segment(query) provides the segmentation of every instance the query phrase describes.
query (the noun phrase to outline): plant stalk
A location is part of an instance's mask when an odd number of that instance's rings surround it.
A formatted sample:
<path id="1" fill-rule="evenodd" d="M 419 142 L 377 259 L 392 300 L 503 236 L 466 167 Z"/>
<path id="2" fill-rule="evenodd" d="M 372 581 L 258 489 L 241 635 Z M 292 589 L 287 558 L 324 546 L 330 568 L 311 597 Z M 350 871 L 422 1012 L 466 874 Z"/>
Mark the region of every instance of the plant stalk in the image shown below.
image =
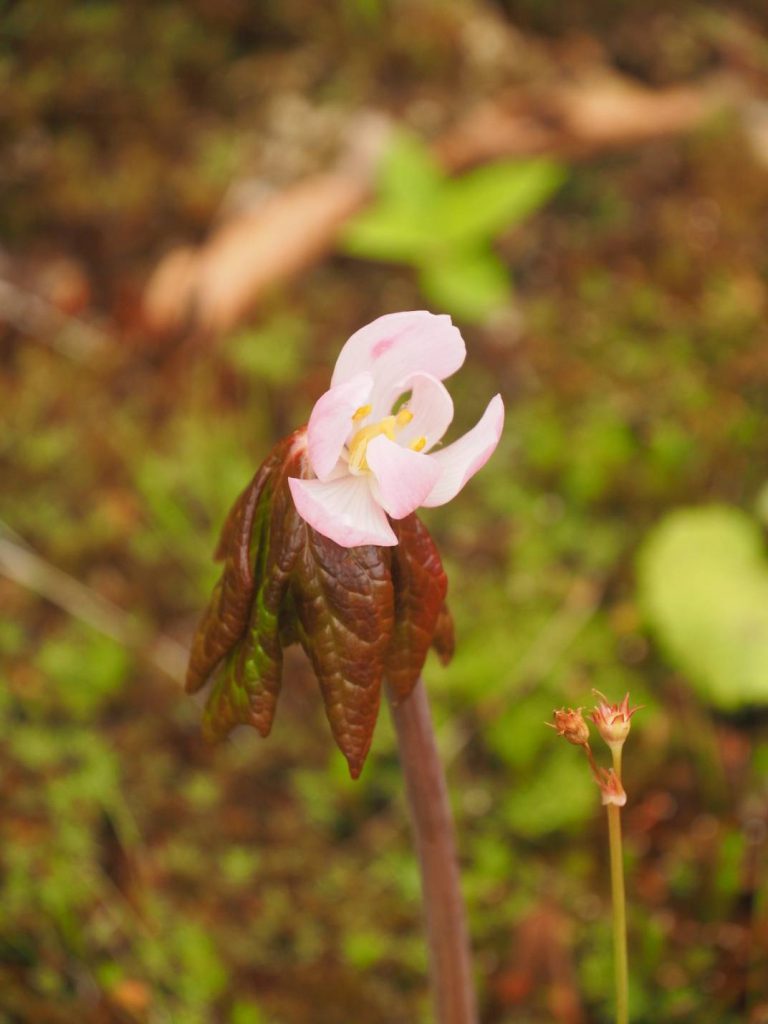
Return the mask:
<path id="1" fill-rule="evenodd" d="M 470 948 L 464 905 L 461 893 L 454 826 L 444 772 L 438 753 L 426 690 L 420 678 L 411 694 L 399 704 L 390 696 L 390 708 L 396 731 L 414 838 L 419 859 L 436 1024 L 477 1024 L 476 1000 L 472 976 Z"/>
<path id="2" fill-rule="evenodd" d="M 614 805 L 607 805 L 609 835 L 612 905 L 616 1000 L 616 1024 L 628 1024 L 629 1014 L 629 995 L 626 911 L 621 821 L 621 808 Z M 621 747 L 613 749 L 613 766 L 617 775 L 621 780 Z"/>

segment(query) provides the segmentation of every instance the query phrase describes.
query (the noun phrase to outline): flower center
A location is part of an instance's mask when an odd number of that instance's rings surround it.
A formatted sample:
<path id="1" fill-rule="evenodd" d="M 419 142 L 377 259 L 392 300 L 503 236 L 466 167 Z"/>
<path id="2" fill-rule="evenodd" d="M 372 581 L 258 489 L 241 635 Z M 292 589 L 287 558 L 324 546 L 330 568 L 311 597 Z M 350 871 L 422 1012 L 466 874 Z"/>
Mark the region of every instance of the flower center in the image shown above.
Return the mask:
<path id="1" fill-rule="evenodd" d="M 401 408 L 397 413 L 386 417 L 375 423 L 362 427 L 356 431 L 348 445 L 349 467 L 351 472 L 357 475 L 370 470 L 366 458 L 366 453 L 369 442 L 378 436 L 383 435 L 391 440 L 395 440 L 397 432 L 413 420 L 413 413 L 406 408 Z M 371 405 L 359 407 L 352 418 L 354 423 L 360 423 L 371 411 Z M 411 443 L 410 447 L 416 451 L 421 451 L 426 443 L 426 438 L 421 437 Z"/>

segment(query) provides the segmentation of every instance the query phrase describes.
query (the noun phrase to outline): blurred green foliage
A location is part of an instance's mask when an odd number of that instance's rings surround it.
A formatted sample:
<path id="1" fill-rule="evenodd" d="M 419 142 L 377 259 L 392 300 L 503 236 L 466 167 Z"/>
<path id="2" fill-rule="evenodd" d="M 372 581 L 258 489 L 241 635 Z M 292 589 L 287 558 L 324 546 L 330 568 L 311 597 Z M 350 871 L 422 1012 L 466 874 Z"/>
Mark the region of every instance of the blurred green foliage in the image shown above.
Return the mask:
<path id="1" fill-rule="evenodd" d="M 380 165 L 377 201 L 345 227 L 342 240 L 344 250 L 356 256 L 411 265 L 417 270 L 421 289 L 431 304 L 470 322 L 483 321 L 509 303 L 510 289 L 508 270 L 492 250 L 490 242 L 504 230 L 514 227 L 541 207 L 563 181 L 564 171 L 550 160 L 502 161 L 488 164 L 454 178 L 447 177 L 425 145 L 408 134 L 397 134 Z"/>
<path id="2" fill-rule="evenodd" d="M 672 659 L 708 701 L 727 710 L 768 702 L 768 570 L 762 533 L 757 523 L 738 509 L 722 506 L 679 510 L 666 517 L 649 536 L 642 550 L 639 569 L 640 597 L 649 618 Z"/>

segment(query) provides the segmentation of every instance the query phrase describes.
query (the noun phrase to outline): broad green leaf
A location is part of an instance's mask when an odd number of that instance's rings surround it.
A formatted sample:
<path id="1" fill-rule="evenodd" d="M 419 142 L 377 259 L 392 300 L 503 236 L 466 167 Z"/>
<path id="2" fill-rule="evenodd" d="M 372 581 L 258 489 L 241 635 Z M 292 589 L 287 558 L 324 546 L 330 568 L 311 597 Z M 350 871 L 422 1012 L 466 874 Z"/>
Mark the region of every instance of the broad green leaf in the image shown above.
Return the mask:
<path id="1" fill-rule="evenodd" d="M 347 226 L 341 238 L 342 248 L 353 255 L 388 261 L 414 263 L 433 246 L 435 221 L 433 209 L 447 179 L 427 147 L 411 134 L 397 133 L 381 164 L 378 180 L 378 198 L 373 206 L 356 217 Z"/>
<path id="2" fill-rule="evenodd" d="M 544 159 L 526 161 L 501 161 L 489 164 L 449 181 L 440 193 L 433 211 L 435 239 L 442 246 L 455 247 L 493 238 L 506 228 L 519 222 L 542 206 L 563 181 L 565 172 L 559 165 Z"/>
<path id="3" fill-rule="evenodd" d="M 492 251 L 488 249 L 450 254 L 422 265 L 420 272 L 420 282 L 425 295 L 436 307 L 444 309 L 468 321 L 482 322 L 492 313 L 502 308 L 509 301 L 510 293 L 509 277 L 504 266 Z"/>
<path id="4" fill-rule="evenodd" d="M 341 237 L 341 247 L 350 254 L 366 258 L 408 263 L 430 269 L 444 260 L 446 251 L 463 257 L 466 246 L 476 249 L 477 243 L 490 240 L 503 229 L 519 221 L 542 205 L 563 180 L 564 172 L 558 165 L 546 159 L 495 162 L 453 179 L 446 177 L 426 146 L 410 135 L 397 136 L 383 161 L 379 178 L 379 194 L 377 202 L 349 223 Z"/>
<path id="5" fill-rule="evenodd" d="M 381 197 L 386 203 L 406 209 L 419 210 L 432 204 L 447 179 L 445 174 L 427 146 L 422 143 L 416 136 L 406 132 L 397 132 L 382 161 L 378 183 Z"/>
<path id="6" fill-rule="evenodd" d="M 428 211 L 390 202 L 382 202 L 359 215 L 348 224 L 341 237 L 341 246 L 344 251 L 354 256 L 391 262 L 416 263 L 427 257 L 434 246 L 434 217 L 430 216 Z"/>
<path id="7" fill-rule="evenodd" d="M 639 558 L 639 590 L 641 602 L 652 626 L 673 664 L 683 672 L 703 698 L 724 709 L 734 709 L 750 704 L 768 704 L 768 563 L 760 527 L 741 510 L 724 506 L 682 509 L 669 514 L 648 537 Z"/>

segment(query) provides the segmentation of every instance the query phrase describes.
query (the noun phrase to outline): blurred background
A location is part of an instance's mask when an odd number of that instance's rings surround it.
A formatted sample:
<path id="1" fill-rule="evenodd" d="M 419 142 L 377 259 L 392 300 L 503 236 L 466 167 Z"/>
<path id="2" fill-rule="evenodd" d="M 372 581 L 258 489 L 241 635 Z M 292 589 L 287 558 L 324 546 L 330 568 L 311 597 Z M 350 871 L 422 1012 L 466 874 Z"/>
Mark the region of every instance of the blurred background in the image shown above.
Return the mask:
<path id="1" fill-rule="evenodd" d="M 324 720 L 318 689 L 300 658 L 291 659 L 272 737 L 242 732 L 215 749 L 200 739 L 200 708 L 180 690 L 186 647 L 218 573 L 211 554 L 227 509 L 276 440 L 306 419 L 347 336 L 378 315 L 403 308 L 452 313 L 470 353 L 453 386 L 459 435 L 500 389 L 509 409 L 505 436 L 492 462 L 450 506 L 424 513 L 449 569 L 459 651 L 448 669 L 430 660 L 426 671 L 457 818 L 484 1024 L 610 1021 L 612 969 L 605 828 L 599 800 L 579 753 L 543 726 L 555 706 L 591 704 L 591 688 L 644 704 L 625 752 L 626 834 L 634 1020 L 768 1022 L 768 574 L 764 538 L 768 509 L 768 18 L 762 3 L 628 0 L 160 0 L 21 0 L 0 5 L 0 974 L 0 1021 L 12 1023 L 388 1024 L 429 1020 L 417 877 L 391 725 L 383 712 L 363 778 L 352 784 Z"/>

